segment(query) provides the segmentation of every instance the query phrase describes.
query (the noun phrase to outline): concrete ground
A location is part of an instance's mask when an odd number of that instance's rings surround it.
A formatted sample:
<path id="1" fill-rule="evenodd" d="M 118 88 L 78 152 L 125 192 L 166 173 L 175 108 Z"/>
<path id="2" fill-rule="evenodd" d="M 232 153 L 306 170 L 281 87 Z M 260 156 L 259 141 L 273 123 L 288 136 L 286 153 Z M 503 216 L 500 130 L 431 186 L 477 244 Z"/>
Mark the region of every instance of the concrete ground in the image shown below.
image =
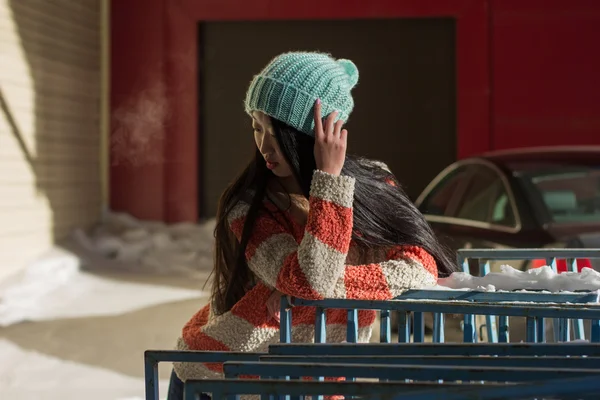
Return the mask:
<path id="1" fill-rule="evenodd" d="M 21 400 L 35 399 L 56 400 L 81 399 L 124 400 L 142 399 L 144 394 L 143 365 L 143 352 L 147 349 L 172 349 L 183 325 L 206 301 L 206 294 L 201 292 L 194 298 L 189 298 L 189 289 L 200 290 L 205 280 L 180 277 L 150 276 L 114 272 L 94 273 L 94 277 L 121 287 L 134 292 L 139 289 L 159 291 L 164 288 L 183 291 L 188 298 L 183 300 L 158 302 L 155 297 L 153 305 L 122 312 L 116 312 L 112 315 L 67 317 L 17 323 L 0 328 L 0 399 Z M 162 365 L 160 369 L 162 383 L 161 397 L 166 395 L 166 384 L 170 371 L 170 365 Z M 78 302 L 87 302 L 84 294 Z M 110 298 L 109 291 L 104 294 Z"/>

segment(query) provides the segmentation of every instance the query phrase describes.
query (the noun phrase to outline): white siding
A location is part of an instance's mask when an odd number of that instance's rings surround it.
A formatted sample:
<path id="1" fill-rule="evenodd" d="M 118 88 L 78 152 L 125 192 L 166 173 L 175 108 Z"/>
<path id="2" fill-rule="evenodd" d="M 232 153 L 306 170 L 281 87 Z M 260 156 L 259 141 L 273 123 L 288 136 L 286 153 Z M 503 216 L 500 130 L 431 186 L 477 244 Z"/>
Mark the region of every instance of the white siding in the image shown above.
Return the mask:
<path id="1" fill-rule="evenodd" d="M 61 240 L 77 227 L 85 228 L 98 221 L 101 207 L 100 156 L 100 0 L 0 0 L 0 194 L 0 280 L 16 272 L 54 243 Z"/>

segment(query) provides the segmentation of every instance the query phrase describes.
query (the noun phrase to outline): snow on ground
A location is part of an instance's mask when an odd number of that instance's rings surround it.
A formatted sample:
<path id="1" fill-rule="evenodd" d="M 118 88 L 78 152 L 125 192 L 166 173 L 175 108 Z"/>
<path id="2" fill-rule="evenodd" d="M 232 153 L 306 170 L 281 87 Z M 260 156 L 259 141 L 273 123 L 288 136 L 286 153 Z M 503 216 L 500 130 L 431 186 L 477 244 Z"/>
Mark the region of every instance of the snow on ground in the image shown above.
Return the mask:
<path id="1" fill-rule="evenodd" d="M 29 400 L 37 399 L 62 400 L 142 400 L 144 391 L 144 380 L 119 374 L 108 370 L 67 361 L 23 349 L 6 340 L 0 339 L 0 399 Z M 165 398 L 168 385 L 168 381 L 162 381 L 158 384 L 161 391 L 161 398 Z"/>
<path id="2" fill-rule="evenodd" d="M 584 268 L 581 273 L 571 272 L 556 273 L 548 266 L 521 271 L 504 264 L 500 272 L 490 273 L 482 277 L 472 276 L 458 271 L 447 278 L 438 279 L 438 289 L 447 289 L 489 291 L 538 290 L 553 292 L 600 291 L 600 273 L 590 268 Z"/>
<path id="3" fill-rule="evenodd" d="M 26 320 L 40 320 L 64 317 L 111 315 L 131 311 L 156 304 L 202 296 L 201 291 L 168 288 L 163 286 L 126 283 L 100 278 L 85 271 L 104 270 L 170 275 L 183 275 L 193 278 L 205 277 L 212 267 L 212 253 L 214 221 L 198 225 L 185 223 L 170 226 L 157 222 L 143 222 L 125 214 L 109 213 L 103 223 L 88 233 L 81 230 L 76 231 L 68 249 L 56 247 L 43 255 L 25 269 L 24 273 L 0 285 L 0 327 Z"/>
<path id="4" fill-rule="evenodd" d="M 80 270 L 80 261 L 78 257 L 60 248 L 55 248 L 45 254 L 27 268 L 22 275 L 12 280 L 11 284 L 6 283 L 0 289 L 0 327 L 24 321 L 48 320 L 58 318 L 68 318 L 116 315 L 163 303 L 201 297 L 202 291 L 136 283 L 121 282 L 96 276 Z"/>
<path id="5" fill-rule="evenodd" d="M 70 240 L 41 255 L 18 275 L 0 283 L 0 399 L 16 399 L 23 400 L 44 398 L 50 400 L 88 399 L 95 400 L 140 400 L 145 398 L 141 349 L 124 347 L 118 342 L 107 342 L 107 348 L 98 347 L 98 358 L 120 356 L 140 368 L 122 370 L 110 369 L 96 365 L 93 358 L 81 356 L 90 350 L 85 339 L 64 347 L 65 354 L 46 352 L 42 343 L 48 339 L 56 342 L 57 325 L 47 324 L 67 320 L 74 321 L 67 325 L 86 334 L 92 333 L 84 328 L 89 323 L 99 326 L 101 332 L 116 330 L 131 342 L 141 335 L 159 348 L 170 349 L 174 346 L 179 329 L 194 312 L 197 298 L 199 308 L 206 300 L 207 292 L 202 291 L 202 286 L 212 267 L 212 254 L 214 221 L 203 224 L 179 224 L 168 226 L 161 223 L 140 221 L 123 214 L 112 213 L 106 216 L 105 222 L 88 232 L 77 231 Z M 156 321 L 156 313 L 145 311 L 159 307 L 174 316 L 169 321 L 178 320 L 176 324 Z M 126 322 L 113 327 L 113 320 L 123 321 L 128 314 L 138 317 L 129 327 Z M 19 330 L 33 340 L 9 340 Z M 161 397 L 165 398 L 168 381 L 160 381 Z M 147 315 L 147 322 L 138 320 L 140 315 Z M 190 300 L 182 310 L 182 300 Z M 55 331 L 45 331 L 51 325 Z M 60 344 L 53 343 L 55 348 L 60 348 Z M 25 325 L 15 325 L 23 322 L 30 322 Z M 152 332 L 146 331 L 152 325 Z"/>
<path id="6" fill-rule="evenodd" d="M 215 220 L 210 220 L 201 224 L 183 223 L 168 225 L 161 222 L 142 221 L 121 213 L 109 213 L 106 217 L 104 223 L 88 233 L 81 231 L 75 232 L 75 238 L 81 249 L 100 255 L 112 261 L 114 265 L 121 268 L 148 273 L 177 274 L 184 274 L 190 276 L 196 276 L 204 273 L 212 268 L 212 251 L 214 243 L 214 232 Z"/>

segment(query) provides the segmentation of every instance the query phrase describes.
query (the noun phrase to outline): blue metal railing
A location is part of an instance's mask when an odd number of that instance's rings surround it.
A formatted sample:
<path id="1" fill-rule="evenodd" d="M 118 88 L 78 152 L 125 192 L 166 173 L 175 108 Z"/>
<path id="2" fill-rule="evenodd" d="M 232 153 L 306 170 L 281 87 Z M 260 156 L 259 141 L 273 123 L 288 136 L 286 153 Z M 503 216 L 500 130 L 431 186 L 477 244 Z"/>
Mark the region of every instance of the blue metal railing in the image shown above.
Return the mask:
<path id="1" fill-rule="evenodd" d="M 470 357 L 481 356 L 514 357 L 591 357 L 600 358 L 600 344 L 574 342 L 567 344 L 541 343 L 409 343 L 361 343 L 353 344 L 341 343 L 319 344 L 298 344 L 282 343 L 269 346 L 269 355 L 276 356 L 387 356 L 395 357 L 400 356 Z"/>
<path id="2" fill-rule="evenodd" d="M 557 379 L 571 377 L 578 377 L 592 374 L 599 375 L 600 370 L 591 368 L 584 369 L 574 368 L 522 367 L 513 365 L 508 367 L 460 365 L 383 364 L 331 363 L 324 360 L 317 363 L 298 362 L 224 362 L 224 372 L 226 378 L 237 378 L 243 375 L 254 375 L 263 378 L 268 378 L 281 375 L 301 377 L 306 376 L 342 377 L 349 376 L 360 378 L 372 378 L 401 381 L 407 379 L 421 381 L 431 381 L 432 377 L 446 381 L 458 381 L 462 380 L 483 381 L 523 382 L 550 379 Z"/>
<path id="3" fill-rule="evenodd" d="M 159 393 L 158 364 L 161 362 L 186 362 L 209 363 L 223 363 L 227 361 L 258 361 L 261 354 L 257 353 L 225 352 L 184 351 L 148 350 L 144 353 L 145 393 L 146 400 L 159 400 Z"/>
<path id="4" fill-rule="evenodd" d="M 600 342 L 600 304 L 585 304 L 598 302 L 598 293 L 566 294 L 555 293 L 517 292 L 479 292 L 424 290 L 411 290 L 390 301 L 353 300 L 347 299 L 307 300 L 292 298 L 290 303 L 286 297 L 282 298 L 280 317 L 281 322 L 280 339 L 281 343 L 290 343 L 292 318 L 291 306 L 316 306 L 315 343 L 324 343 L 326 339 L 325 309 L 347 309 L 352 316 L 359 309 L 393 311 L 398 311 L 400 316 L 399 329 L 399 342 L 408 342 L 410 313 L 422 314 L 427 312 L 443 314 L 488 315 L 518 316 L 527 318 L 528 324 L 534 326 L 542 318 L 572 318 L 592 320 L 591 342 Z M 347 341 L 352 343 L 356 342 L 358 324 L 348 324 Z M 383 342 L 389 343 L 391 339 L 389 333 L 389 319 L 382 319 L 382 334 Z M 424 338 L 424 325 L 415 323 L 415 337 Z M 443 319 L 434 319 L 434 332 L 443 332 Z M 528 342 L 536 342 L 535 329 L 528 331 Z M 468 343 L 474 338 L 465 330 L 464 341 Z M 434 342 L 441 342 L 442 336 L 432 338 Z"/>
<path id="5" fill-rule="evenodd" d="M 557 260 L 563 260 L 567 261 L 568 271 L 577 272 L 577 263 L 579 259 L 600 259 L 600 249 L 462 249 L 457 251 L 458 265 L 462 266 L 463 272 L 470 273 L 470 262 L 476 265 L 480 275 L 484 276 L 490 272 L 490 262 L 495 261 L 524 260 L 524 261 L 543 260 L 557 272 Z M 495 342 L 509 342 L 509 317 L 500 315 L 497 328 L 495 315 L 486 315 L 486 326 L 488 341 Z M 536 320 L 528 320 L 527 330 L 529 337 L 543 343 L 546 339 L 545 319 L 541 318 Z M 553 320 L 554 341 L 568 341 L 570 337 L 569 319 Z M 475 319 L 475 315 L 464 315 L 464 323 L 465 341 L 472 342 L 476 341 L 477 336 Z M 585 339 L 583 320 L 573 320 L 574 338 L 580 340 Z"/>
<path id="6" fill-rule="evenodd" d="M 289 395 L 298 398 L 302 396 L 343 395 L 347 397 L 358 396 L 364 396 L 369 399 L 418 400 L 436 400 L 442 398 L 446 400 L 457 400 L 476 399 L 485 400 L 524 399 L 539 398 L 543 396 L 567 396 L 583 400 L 597 399 L 600 388 L 600 381 L 595 375 L 575 378 L 547 380 L 522 384 L 496 385 L 492 384 L 485 385 L 465 383 L 461 384 L 445 383 L 438 383 L 420 384 L 396 382 L 314 382 L 267 380 L 212 380 L 190 381 L 186 382 L 186 400 L 196 400 L 201 393 L 210 392 L 215 400 L 242 394 L 253 395 L 276 396 Z"/>
<path id="7" fill-rule="evenodd" d="M 214 398 L 243 394 L 290 395 L 292 400 L 301 395 L 345 394 L 349 396 L 402 393 L 402 399 L 439 399 L 442 392 L 445 399 L 462 399 L 477 393 L 478 398 L 487 399 L 546 395 L 577 394 L 579 398 L 596 398 L 600 385 L 596 377 L 586 378 L 587 373 L 598 374 L 600 367 L 600 327 L 600 305 L 591 303 L 598 303 L 598 293 L 485 292 L 463 291 L 411 290 L 391 301 L 347 300 L 334 299 L 320 300 L 282 299 L 280 339 L 282 344 L 270 346 L 269 353 L 150 351 L 145 352 L 146 400 L 158 400 L 158 362 L 224 362 L 225 372 L 232 377 L 247 373 L 265 378 L 284 377 L 277 380 L 246 381 L 242 380 L 207 380 L 186 382 L 186 399 L 196 399 L 199 391 L 212 393 Z M 425 341 L 423 313 L 434 313 L 433 342 L 444 342 L 444 314 L 484 315 L 495 322 L 495 315 L 501 316 L 497 330 L 492 323 L 487 323 L 488 339 L 494 342 L 493 332 L 497 332 L 499 342 L 508 342 L 508 317 L 515 316 L 527 318 L 527 342 L 545 342 L 544 319 L 551 318 L 566 322 L 570 319 L 591 320 L 591 344 L 503 343 L 476 343 L 474 319 L 469 318 L 473 328 L 463 331 L 465 344 L 419 343 Z M 600 258 L 600 250 L 512 250 L 459 250 L 460 265 L 483 262 L 483 272 L 488 273 L 491 260 L 547 259 L 555 268 L 557 259 L 567 259 L 573 269 L 578 258 Z M 315 344 L 291 344 L 292 313 L 290 306 L 316 306 Z M 360 309 L 381 310 L 381 344 L 358 344 L 358 313 Z M 326 344 L 326 310 L 331 308 L 344 309 L 348 311 L 347 344 Z M 427 383 L 322 382 L 323 377 L 332 374 L 349 377 L 376 377 L 382 379 L 424 379 L 440 371 L 440 378 L 448 380 L 457 379 L 467 382 L 459 385 L 447 382 Z M 399 344 L 391 344 L 391 326 L 390 315 L 391 311 L 399 313 Z M 493 380 L 495 375 L 501 374 L 500 380 L 512 381 L 510 386 L 471 384 L 470 380 Z M 568 340 L 569 323 L 556 324 L 558 338 Z M 319 382 L 296 382 L 294 376 L 316 376 Z M 551 377 L 542 381 L 525 385 L 517 381 Z M 411 317 L 414 313 L 414 343 L 409 344 L 411 333 Z M 584 397 L 589 391 L 596 391 L 595 397 Z M 567 376 L 584 376 L 580 378 L 564 380 Z M 526 368 L 519 374 L 514 372 L 518 368 Z"/>

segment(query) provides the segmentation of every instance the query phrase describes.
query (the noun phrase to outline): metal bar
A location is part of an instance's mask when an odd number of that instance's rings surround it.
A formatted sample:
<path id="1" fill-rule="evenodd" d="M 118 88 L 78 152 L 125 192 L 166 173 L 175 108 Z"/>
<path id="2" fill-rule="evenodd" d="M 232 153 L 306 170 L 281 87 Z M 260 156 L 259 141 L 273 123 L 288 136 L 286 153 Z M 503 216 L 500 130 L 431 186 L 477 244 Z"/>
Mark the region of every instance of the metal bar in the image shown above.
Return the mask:
<path id="1" fill-rule="evenodd" d="M 491 387 L 487 385 L 472 389 L 454 388 L 449 388 L 444 391 L 432 389 L 431 391 L 424 391 L 411 393 L 405 397 L 397 396 L 393 400 L 437 400 L 442 392 L 444 400 L 461 400 L 468 399 L 491 400 L 500 400 L 517 398 L 521 399 L 534 397 L 538 398 L 561 395 L 561 398 L 566 399 L 590 400 L 597 398 L 600 387 L 600 383 L 592 376 L 586 376 L 588 377 L 551 380 L 546 380 L 527 384 L 511 385 L 505 385 L 498 387 Z"/>
<path id="2" fill-rule="evenodd" d="M 197 400 L 199 397 L 200 392 L 198 392 L 196 388 L 191 387 L 187 382 L 184 382 L 184 399 L 187 400 Z M 214 392 L 213 394 L 213 399 L 218 399 L 220 398 L 214 396 Z"/>
<path id="3" fill-rule="evenodd" d="M 557 342 L 561 341 L 560 334 L 560 326 L 562 325 L 562 321 L 558 320 L 560 319 L 553 319 L 553 332 L 554 340 Z M 557 261 L 556 257 L 547 257 L 546 260 L 546 264 L 551 267 L 554 273 L 557 273 Z"/>
<path id="4" fill-rule="evenodd" d="M 147 350 L 145 353 L 145 357 L 150 357 L 157 362 L 191 362 L 218 363 L 235 360 L 238 361 L 258 361 L 261 355 L 267 355 L 268 353 L 229 352 L 223 351 L 192 351 L 170 350 Z"/>
<path id="5" fill-rule="evenodd" d="M 578 272 L 578 263 L 577 258 L 570 258 L 565 262 L 567 262 L 567 266 L 569 271 L 572 272 Z"/>
<path id="6" fill-rule="evenodd" d="M 352 343 L 357 343 L 358 339 L 358 309 L 353 309 L 348 311 L 347 334 L 347 342 Z M 350 375 L 346 375 L 345 377 L 347 381 L 354 381 L 356 378 Z"/>
<path id="7" fill-rule="evenodd" d="M 562 341 L 561 338 L 561 328 L 559 328 L 563 325 L 563 321 L 559 320 L 561 319 L 553 319 L 553 330 L 554 340 L 557 342 Z M 557 261 L 556 257 L 547 257 L 546 260 L 546 264 L 551 267 L 554 273 L 557 273 Z"/>
<path id="8" fill-rule="evenodd" d="M 499 316 L 499 324 L 498 331 L 499 329 L 498 341 L 502 343 L 507 343 L 510 341 L 509 322 L 509 317 L 507 316 L 501 316 L 503 315 Z"/>
<path id="9" fill-rule="evenodd" d="M 158 385 L 158 362 L 164 362 L 213 363 L 220 363 L 232 360 L 243 361 L 258 361 L 261 355 L 266 355 L 267 353 L 232 352 L 214 351 L 191 351 L 169 350 L 147 350 L 144 354 L 146 389 L 145 396 L 147 400 L 159 400 Z"/>
<path id="10" fill-rule="evenodd" d="M 276 396 L 270 395 L 267 393 L 263 393 L 261 394 L 260 395 L 260 400 L 274 400 Z M 273 377 L 265 376 L 264 378 L 262 377 L 259 379 L 268 380 L 273 379 Z M 320 398 L 319 400 L 321 400 Z"/>
<path id="11" fill-rule="evenodd" d="M 458 259 L 463 260 L 466 258 L 490 259 L 505 260 L 518 260 L 547 259 L 552 257 L 569 258 L 583 258 L 600 259 L 600 249 L 543 249 L 538 248 L 534 249 L 460 249 L 457 251 Z"/>
<path id="12" fill-rule="evenodd" d="M 446 383 L 442 384 L 432 383 L 420 383 L 388 382 L 384 383 L 374 382 L 318 382 L 296 381 L 239 380 L 232 381 L 214 379 L 210 380 L 187 380 L 186 385 L 197 393 L 208 392 L 224 394 L 238 393 L 251 394 L 259 394 L 263 393 L 274 394 L 285 393 L 295 395 L 332 395 L 343 394 L 347 396 L 367 396 L 372 399 L 386 394 L 388 398 L 398 398 L 398 393 L 407 394 L 416 390 L 431 389 L 440 389 L 440 394 L 451 388 L 459 387 L 463 389 L 472 388 L 477 389 L 482 385 Z M 489 387 L 500 387 L 498 384 L 490 383 Z"/>
<path id="13" fill-rule="evenodd" d="M 434 315 L 433 338 L 433 342 L 438 343 L 443 343 L 445 338 L 444 337 L 445 327 L 444 314 L 439 313 L 435 313 Z"/>
<path id="14" fill-rule="evenodd" d="M 152 353 L 147 351 L 144 355 L 145 382 L 145 390 L 146 400 L 159 400 L 159 396 L 158 361 L 153 357 Z"/>
<path id="15" fill-rule="evenodd" d="M 585 340 L 584 324 L 582 319 L 575 319 L 572 321 L 574 333 L 574 340 Z M 569 271 L 577 273 L 578 271 L 578 258 L 573 258 L 568 260 Z"/>
<path id="16" fill-rule="evenodd" d="M 551 267 L 554 272 L 557 273 L 557 258 L 555 257 L 548 257 L 547 255 L 546 260 L 546 264 Z"/>
<path id="17" fill-rule="evenodd" d="M 546 326 L 545 319 L 542 317 L 537 317 L 536 320 L 536 325 L 537 331 L 536 338 L 538 343 L 545 343 L 547 339 L 546 336 Z"/>
<path id="18" fill-rule="evenodd" d="M 530 317 L 526 317 L 526 340 L 528 343 L 532 343 L 537 342 L 537 333 L 536 322 L 535 318 Z"/>
<path id="19" fill-rule="evenodd" d="M 584 369 L 537 368 L 465 366 L 449 365 L 438 366 L 428 365 L 386 365 L 364 364 L 302 363 L 267 362 L 226 362 L 223 369 L 234 375 L 274 375 L 283 371 L 284 375 L 298 376 L 318 376 L 335 377 L 349 375 L 362 378 L 378 378 L 396 380 L 406 379 L 421 380 L 430 380 L 433 375 L 437 379 L 450 380 L 470 380 L 523 382 L 548 379 L 573 378 L 594 374 L 600 376 L 600 370 Z"/>
<path id="20" fill-rule="evenodd" d="M 455 301 L 451 303 L 436 301 L 410 301 L 348 300 L 331 299 L 333 300 L 299 300 L 294 304 L 308 306 L 317 306 L 331 308 L 341 308 L 374 309 L 378 310 L 385 309 L 400 310 L 418 312 L 439 312 L 449 314 L 471 314 L 494 315 L 521 316 L 566 318 L 600 319 L 600 305 L 558 304 L 554 305 L 536 304 L 502 303 L 477 303 L 466 301 Z"/>
<path id="21" fill-rule="evenodd" d="M 470 275 L 470 270 L 468 262 L 468 258 L 463 254 L 465 253 L 457 252 L 457 265 L 462 267 L 462 272 L 464 272 Z"/>
<path id="22" fill-rule="evenodd" d="M 381 310 L 380 315 L 380 342 L 385 343 L 391 343 L 391 318 L 389 310 Z"/>
<path id="23" fill-rule="evenodd" d="M 599 319 L 595 319 L 591 321 L 591 342 L 594 343 L 600 343 L 600 321 Z"/>
<path id="24" fill-rule="evenodd" d="M 311 363 L 354 364 L 397 365 L 440 365 L 504 367 L 539 368 L 560 368 L 591 369 L 600 370 L 600 357 L 582 357 L 546 356 L 542 357 L 534 356 L 503 357 L 473 356 L 433 356 L 413 355 L 409 356 L 397 355 L 392 356 L 354 355 L 332 356 L 328 355 L 310 356 L 293 355 L 289 356 L 271 355 L 260 357 L 260 362 Z"/>
<path id="25" fill-rule="evenodd" d="M 488 342 L 497 343 L 498 341 L 498 330 L 496 322 L 496 316 L 494 315 L 486 315 L 486 326 Z"/>
<path id="26" fill-rule="evenodd" d="M 492 315 L 488 315 L 484 318 L 486 318 L 486 322 L 487 338 L 488 342 L 497 343 L 498 341 L 498 333 L 496 323 L 496 316 Z M 484 261 L 482 272 L 482 276 L 484 276 L 491 272 L 490 259 Z"/>
<path id="27" fill-rule="evenodd" d="M 512 385 L 502 385 L 491 383 L 485 385 L 448 383 L 438 384 L 424 383 L 418 384 L 398 382 L 381 383 L 375 382 L 324 382 L 238 380 L 234 381 L 218 380 L 204 380 L 186 381 L 186 387 L 198 394 L 202 393 L 202 388 L 207 392 L 218 393 L 219 395 L 235 393 L 254 394 L 266 393 L 275 394 L 282 393 L 304 395 L 334 395 L 357 396 L 373 398 L 379 398 L 384 395 L 386 399 L 401 400 L 429 400 L 441 398 L 448 400 L 462 400 L 466 398 L 485 400 L 497 400 L 511 398 L 525 398 L 560 395 L 576 395 L 581 399 L 584 394 L 592 393 L 591 397 L 585 397 L 585 399 L 595 399 L 600 388 L 600 381 L 596 375 L 577 378 L 561 379 Z"/>
<path id="28" fill-rule="evenodd" d="M 420 342 L 424 342 L 425 337 L 424 332 L 425 327 L 424 322 L 424 316 L 422 312 L 417 312 L 413 313 L 414 322 L 413 335 L 413 341 L 416 343 Z"/>
<path id="29" fill-rule="evenodd" d="M 475 319 L 475 315 L 469 314 L 464 314 L 463 335 L 463 341 L 466 343 L 477 343 L 477 337 Z"/>
<path id="30" fill-rule="evenodd" d="M 411 316 L 410 312 L 399 311 L 398 314 L 399 318 L 398 327 L 399 336 L 398 341 L 401 343 L 406 343 L 410 342 L 411 330 Z"/>
<path id="31" fill-rule="evenodd" d="M 478 337 L 476 325 L 476 319 L 475 315 L 465 313 L 464 317 L 463 328 L 464 329 L 463 334 L 463 341 L 469 343 L 474 343 L 478 342 Z M 474 259 L 475 265 L 476 263 L 478 273 L 481 274 L 480 262 L 479 259 Z M 468 259 L 467 264 L 468 266 Z"/>
<path id="32" fill-rule="evenodd" d="M 571 322 L 573 326 L 573 338 L 576 340 L 585 340 L 585 334 L 584 321 L 581 319 L 572 319 Z"/>
<path id="33" fill-rule="evenodd" d="M 292 315 L 291 309 L 287 296 L 282 296 L 280 306 L 280 343 L 291 343 L 291 337 Z"/>
<path id="34" fill-rule="evenodd" d="M 348 310 L 347 325 L 347 342 L 352 343 L 356 343 L 358 340 L 358 309 L 352 309 Z"/>
<path id="35" fill-rule="evenodd" d="M 326 315 L 324 307 L 317 307 L 316 310 L 315 333 L 315 343 L 326 343 Z"/>
<path id="36" fill-rule="evenodd" d="M 432 343 L 394 343 L 388 344 L 370 343 L 366 344 L 358 343 L 351 346 L 344 344 L 276 344 L 269 346 L 269 355 L 357 355 L 390 356 L 397 355 L 410 356 L 471 356 L 475 355 L 520 356 L 577 356 L 600 357 L 600 344 L 592 343 L 573 343 L 568 345 L 549 343 L 500 343 L 496 344 L 486 343 L 469 344 L 465 343 L 446 343 L 442 344 Z"/>
<path id="37" fill-rule="evenodd" d="M 562 342 L 566 342 L 570 341 L 570 320 L 565 318 L 561 318 L 560 320 L 559 318 L 559 340 Z"/>
<path id="38" fill-rule="evenodd" d="M 477 302 L 534 302 L 538 303 L 542 302 L 555 303 L 589 303 L 598 301 L 598 292 L 564 294 L 562 293 L 518 292 L 491 292 L 469 291 L 443 290 L 408 290 L 393 300 L 461 300 Z"/>

